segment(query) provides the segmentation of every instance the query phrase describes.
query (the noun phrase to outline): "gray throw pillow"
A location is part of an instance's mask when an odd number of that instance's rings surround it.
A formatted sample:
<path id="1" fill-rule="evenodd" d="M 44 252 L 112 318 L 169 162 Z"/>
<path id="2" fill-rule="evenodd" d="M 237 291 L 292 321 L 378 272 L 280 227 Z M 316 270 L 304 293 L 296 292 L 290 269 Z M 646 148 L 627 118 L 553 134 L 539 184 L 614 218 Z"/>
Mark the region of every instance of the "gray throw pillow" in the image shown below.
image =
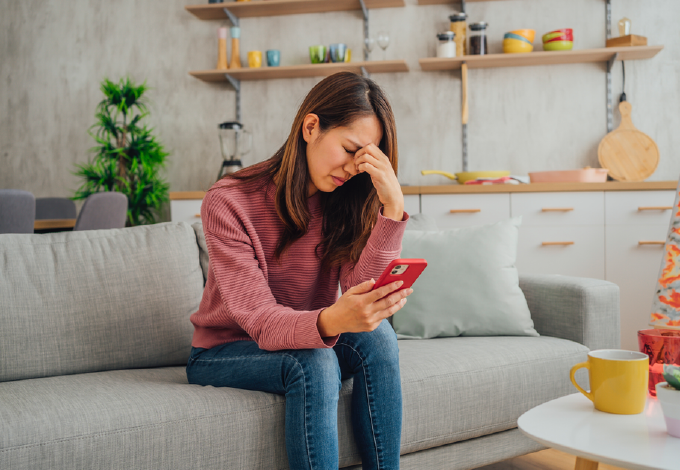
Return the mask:
<path id="1" fill-rule="evenodd" d="M 416 282 L 405 306 L 392 317 L 392 323 L 399 339 L 418 339 L 453 336 L 539 336 L 534 327 L 525 297 L 519 286 L 518 272 L 515 266 L 517 252 L 518 228 L 521 223 L 521 216 L 489 225 L 437 231 L 412 230 L 404 232 L 401 258 L 425 258 L 429 264 Z"/>

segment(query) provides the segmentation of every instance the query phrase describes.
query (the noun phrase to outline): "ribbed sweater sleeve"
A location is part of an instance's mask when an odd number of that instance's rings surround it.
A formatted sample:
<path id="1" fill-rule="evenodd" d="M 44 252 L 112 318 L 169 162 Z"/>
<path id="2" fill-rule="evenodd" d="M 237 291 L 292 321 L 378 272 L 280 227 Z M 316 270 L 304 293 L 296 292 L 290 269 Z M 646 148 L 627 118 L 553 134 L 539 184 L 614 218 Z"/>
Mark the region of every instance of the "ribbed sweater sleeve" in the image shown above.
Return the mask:
<path id="1" fill-rule="evenodd" d="M 225 318 L 224 323 L 235 322 L 241 328 L 264 350 L 325 348 L 334 346 L 338 337 L 322 339 L 317 328 L 318 316 L 322 309 L 307 311 L 300 311 L 278 304 L 270 289 L 264 272 L 260 267 L 258 259 L 262 254 L 257 252 L 252 238 L 247 232 L 246 214 L 241 211 L 238 204 L 226 198 L 220 198 L 216 201 L 212 201 L 213 193 L 208 192 L 202 206 L 202 217 L 211 270 L 213 271 L 221 298 L 231 318 Z"/>
<path id="2" fill-rule="evenodd" d="M 377 281 L 379 277 L 392 260 L 399 258 L 402 247 L 402 240 L 409 216 L 405 211 L 401 222 L 384 217 L 381 208 L 375 225 L 358 261 L 355 265 L 351 263 L 344 263 L 341 268 L 340 277 L 341 289 L 343 293 L 352 287 L 373 278 Z"/>

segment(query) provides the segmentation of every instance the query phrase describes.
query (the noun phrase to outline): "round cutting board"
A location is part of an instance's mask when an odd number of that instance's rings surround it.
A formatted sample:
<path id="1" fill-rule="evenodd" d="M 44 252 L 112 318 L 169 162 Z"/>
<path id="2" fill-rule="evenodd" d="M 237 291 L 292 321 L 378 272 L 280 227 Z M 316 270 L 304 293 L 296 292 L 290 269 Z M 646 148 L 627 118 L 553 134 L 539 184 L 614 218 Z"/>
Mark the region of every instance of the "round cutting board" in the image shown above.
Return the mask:
<path id="1" fill-rule="evenodd" d="M 643 181 L 654 173 L 659 163 L 659 151 L 655 142 L 647 135 L 635 128 L 631 119 L 632 106 L 629 102 L 624 101 L 619 104 L 619 109 L 621 113 L 621 123 L 618 128 L 605 136 L 600 143 L 598 149 L 598 158 L 602 167 L 608 169 L 612 178 L 619 181 Z"/>

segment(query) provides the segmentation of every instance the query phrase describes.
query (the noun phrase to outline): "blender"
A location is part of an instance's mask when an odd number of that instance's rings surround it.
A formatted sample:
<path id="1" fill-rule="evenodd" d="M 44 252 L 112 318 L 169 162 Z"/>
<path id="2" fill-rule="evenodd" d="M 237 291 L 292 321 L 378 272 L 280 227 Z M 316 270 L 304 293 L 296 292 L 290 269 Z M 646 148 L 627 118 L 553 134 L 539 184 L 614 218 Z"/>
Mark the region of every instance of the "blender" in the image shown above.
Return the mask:
<path id="1" fill-rule="evenodd" d="M 218 125 L 221 152 L 223 157 L 223 161 L 218 176 L 218 180 L 227 174 L 231 174 L 243 168 L 241 159 L 243 155 L 247 154 L 251 150 L 252 137 L 250 133 L 243 129 L 243 125 L 238 122 L 224 122 Z"/>

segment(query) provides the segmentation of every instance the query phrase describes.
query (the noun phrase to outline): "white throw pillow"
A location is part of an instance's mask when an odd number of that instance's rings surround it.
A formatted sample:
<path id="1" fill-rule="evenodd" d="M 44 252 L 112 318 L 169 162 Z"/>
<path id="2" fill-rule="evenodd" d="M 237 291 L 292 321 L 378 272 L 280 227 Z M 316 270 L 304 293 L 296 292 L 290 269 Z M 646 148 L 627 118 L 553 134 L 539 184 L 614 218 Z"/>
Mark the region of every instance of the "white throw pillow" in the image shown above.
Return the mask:
<path id="1" fill-rule="evenodd" d="M 401 258 L 425 258 L 429 264 L 416 282 L 405 306 L 392 317 L 392 324 L 399 339 L 418 339 L 453 336 L 539 336 L 534 327 L 525 297 L 519 286 L 519 277 L 515 265 L 517 252 L 518 234 L 521 216 L 489 225 L 434 231 L 409 230 L 404 232 Z"/>

